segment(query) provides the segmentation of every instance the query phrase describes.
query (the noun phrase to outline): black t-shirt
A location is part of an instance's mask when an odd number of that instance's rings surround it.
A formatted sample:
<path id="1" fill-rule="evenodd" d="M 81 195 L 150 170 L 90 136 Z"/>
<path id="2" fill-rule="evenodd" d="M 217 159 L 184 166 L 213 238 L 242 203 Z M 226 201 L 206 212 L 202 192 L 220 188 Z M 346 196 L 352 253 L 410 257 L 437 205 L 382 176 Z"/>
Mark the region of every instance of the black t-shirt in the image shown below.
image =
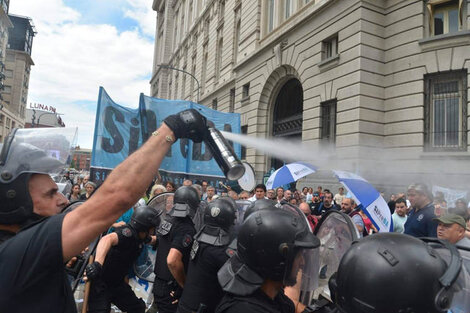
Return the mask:
<path id="1" fill-rule="evenodd" d="M 106 257 L 103 267 L 102 280 L 109 286 L 113 286 L 123 282 L 124 278 L 128 273 L 133 262 L 137 259 L 141 252 L 143 247 L 143 242 L 138 237 L 136 232 L 130 226 L 123 226 L 116 229 L 115 232 L 118 237 L 118 244 L 110 249 Z"/>
<path id="2" fill-rule="evenodd" d="M 220 300 L 223 296 L 223 290 L 218 282 L 217 273 L 230 256 L 227 253 L 227 246 L 214 246 L 204 243 L 196 242 L 199 245 L 197 253 L 194 259 L 190 261 L 187 278 L 185 282 L 184 289 L 180 302 L 183 306 L 194 311 L 197 311 L 201 303 L 206 304 L 206 313 L 214 312 L 215 308 Z"/>
<path id="3" fill-rule="evenodd" d="M 261 289 L 257 289 L 252 295 L 246 296 L 238 296 L 228 293 L 226 293 L 215 311 L 217 313 L 272 313 L 295 313 L 295 307 L 293 302 L 286 296 L 282 289 L 279 293 L 273 300 L 266 295 Z"/>
<path id="4" fill-rule="evenodd" d="M 64 268 L 61 239 L 61 232 L 64 215 L 61 214 L 48 218 L 37 224 L 20 232 L 0 245 L 0 312 L 46 312 L 50 313 L 57 312 L 76 312 L 75 301 Z"/>

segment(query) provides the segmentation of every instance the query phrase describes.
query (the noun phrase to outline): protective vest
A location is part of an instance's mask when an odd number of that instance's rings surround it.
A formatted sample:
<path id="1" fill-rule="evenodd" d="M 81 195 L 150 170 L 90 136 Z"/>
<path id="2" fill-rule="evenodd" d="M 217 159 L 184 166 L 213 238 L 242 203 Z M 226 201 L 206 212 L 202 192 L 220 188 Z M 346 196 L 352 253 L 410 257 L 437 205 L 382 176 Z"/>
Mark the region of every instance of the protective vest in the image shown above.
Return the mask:
<path id="1" fill-rule="evenodd" d="M 217 280 L 217 272 L 218 268 L 213 268 L 217 258 L 222 264 L 228 257 L 225 252 L 226 247 L 222 246 L 215 247 L 202 242 L 195 244 L 199 241 L 194 241 L 192 246 L 197 245 L 198 247 L 195 257 L 190 261 L 188 273 L 183 294 L 180 301 L 184 306 L 194 311 L 199 309 L 200 304 L 205 304 L 207 312 L 213 312 L 217 304 L 223 296 L 223 291 Z"/>
<path id="2" fill-rule="evenodd" d="M 171 241 L 170 236 L 173 228 L 174 218 L 170 218 L 163 220 L 157 232 L 158 237 L 157 242 L 158 244 L 156 256 L 154 272 L 157 278 L 166 281 L 170 281 L 174 280 L 173 276 L 169 270 L 167 263 L 167 257 L 171 248 Z"/>

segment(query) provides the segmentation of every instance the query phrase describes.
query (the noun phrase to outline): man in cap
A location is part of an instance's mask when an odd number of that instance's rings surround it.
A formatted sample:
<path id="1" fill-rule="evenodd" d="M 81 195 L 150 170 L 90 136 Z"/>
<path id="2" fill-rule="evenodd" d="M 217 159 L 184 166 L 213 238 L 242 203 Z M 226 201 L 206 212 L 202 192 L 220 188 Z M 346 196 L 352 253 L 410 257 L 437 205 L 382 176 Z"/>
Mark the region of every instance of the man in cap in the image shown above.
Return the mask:
<path id="1" fill-rule="evenodd" d="M 172 144 L 179 138 L 189 138 L 197 142 L 201 142 L 207 129 L 206 119 L 195 110 L 188 110 L 167 117 L 161 127 L 155 131 L 141 148 L 133 153 L 112 171 L 96 193 L 82 205 L 68 214 L 59 214 L 67 202 L 64 196 L 58 193 L 58 188 L 48 173 L 65 165 L 48 155 L 44 149 L 66 141 L 69 146 L 62 151 L 69 151 L 72 138 L 66 139 L 66 129 L 60 129 L 60 134 L 52 134 L 53 129 L 25 129 L 15 130 L 5 139 L 0 158 L 0 312 L 76 312 L 75 303 L 63 264 L 86 248 L 90 242 L 107 229 L 116 219 L 137 202 L 157 173 L 159 166 Z M 42 149 L 37 146 L 43 143 Z"/>
<path id="2" fill-rule="evenodd" d="M 447 214 L 433 220 L 438 221 L 437 232 L 437 237 L 448 241 L 453 244 L 464 247 L 470 248 L 470 239 L 465 237 L 466 225 L 465 220 L 463 217 L 456 214 Z"/>
<path id="3" fill-rule="evenodd" d="M 433 220 L 435 218 L 434 207 L 432 200 L 432 195 L 429 191 L 426 185 L 420 183 L 416 183 L 408 186 L 408 196 L 412 209 L 411 209 L 407 220 L 404 226 L 404 233 L 416 237 L 437 237 L 436 228 L 437 230 L 437 222 Z"/>

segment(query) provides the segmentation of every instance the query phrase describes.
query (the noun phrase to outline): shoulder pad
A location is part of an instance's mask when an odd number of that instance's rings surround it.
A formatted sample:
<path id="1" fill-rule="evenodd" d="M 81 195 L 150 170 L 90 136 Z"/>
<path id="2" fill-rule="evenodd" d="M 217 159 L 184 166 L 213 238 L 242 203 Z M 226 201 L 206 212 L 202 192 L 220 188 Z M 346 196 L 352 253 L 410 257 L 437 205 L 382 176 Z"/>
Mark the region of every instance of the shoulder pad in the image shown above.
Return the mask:
<path id="1" fill-rule="evenodd" d="M 123 227 L 120 231 L 123 236 L 126 237 L 132 237 L 133 234 L 131 229 L 128 227 Z"/>
<path id="2" fill-rule="evenodd" d="M 170 231 L 173 225 L 173 223 L 172 222 L 167 220 L 163 220 L 161 223 L 159 228 L 157 232 L 161 235 L 167 235 Z"/>

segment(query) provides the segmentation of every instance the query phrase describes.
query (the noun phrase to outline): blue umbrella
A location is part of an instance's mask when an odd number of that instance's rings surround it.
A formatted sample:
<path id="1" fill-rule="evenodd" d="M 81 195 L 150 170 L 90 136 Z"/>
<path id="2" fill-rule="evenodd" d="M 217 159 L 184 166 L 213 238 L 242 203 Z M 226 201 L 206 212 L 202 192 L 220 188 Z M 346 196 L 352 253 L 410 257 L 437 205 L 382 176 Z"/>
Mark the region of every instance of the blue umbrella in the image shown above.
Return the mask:
<path id="1" fill-rule="evenodd" d="M 316 167 L 310 164 L 303 162 L 295 162 L 284 165 L 273 173 L 269 178 L 266 183 L 266 188 L 271 189 L 296 181 L 301 178 L 305 176 L 316 172 Z"/>
<path id="2" fill-rule="evenodd" d="M 334 171 L 335 175 L 342 184 L 348 191 L 357 204 L 362 206 L 364 213 L 368 216 L 379 232 L 388 232 L 393 231 L 393 228 L 391 214 L 388 206 L 386 202 L 377 190 L 372 185 L 359 175 L 344 171 Z"/>

